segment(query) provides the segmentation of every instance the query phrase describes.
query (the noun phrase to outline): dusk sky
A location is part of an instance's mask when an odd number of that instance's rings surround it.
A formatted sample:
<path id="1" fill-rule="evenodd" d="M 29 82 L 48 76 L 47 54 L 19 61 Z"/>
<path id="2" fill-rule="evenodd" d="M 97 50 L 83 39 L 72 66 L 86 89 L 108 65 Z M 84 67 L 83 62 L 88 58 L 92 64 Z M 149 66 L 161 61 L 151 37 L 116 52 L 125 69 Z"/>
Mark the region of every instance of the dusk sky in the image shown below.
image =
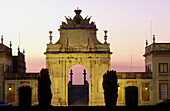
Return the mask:
<path id="1" fill-rule="evenodd" d="M 145 50 L 145 44 L 146 38 L 151 44 L 152 40 L 151 35 L 156 34 L 156 42 L 170 42 L 170 0 L 0 0 L 0 35 L 4 35 L 4 42 L 8 47 L 10 41 L 12 41 L 13 55 L 17 55 L 17 50 L 19 43 L 19 34 L 20 36 L 20 50 L 26 49 L 25 50 L 27 72 L 39 72 L 41 69 L 46 67 L 45 62 L 45 57 L 44 53 L 46 50 L 46 44 L 49 43 L 49 30 L 53 31 L 53 43 L 57 42 L 59 38 L 59 33 L 58 29 L 61 24 L 61 21 L 66 21 L 64 16 L 69 16 L 73 18 L 75 14 L 74 11 L 78 6 L 82 11 L 81 15 L 84 17 L 88 16 L 92 16 L 91 21 L 95 22 L 98 29 L 97 33 L 97 37 L 100 42 L 104 43 L 104 34 L 103 30 L 108 30 L 108 43 L 110 43 L 112 53 L 111 59 L 112 69 L 113 69 L 119 72 L 129 72 L 131 67 L 131 54 L 132 56 L 132 64 L 133 66 L 132 71 L 144 71 L 144 59 L 143 55 Z M 152 26 L 152 32 L 151 29 L 151 24 Z"/>

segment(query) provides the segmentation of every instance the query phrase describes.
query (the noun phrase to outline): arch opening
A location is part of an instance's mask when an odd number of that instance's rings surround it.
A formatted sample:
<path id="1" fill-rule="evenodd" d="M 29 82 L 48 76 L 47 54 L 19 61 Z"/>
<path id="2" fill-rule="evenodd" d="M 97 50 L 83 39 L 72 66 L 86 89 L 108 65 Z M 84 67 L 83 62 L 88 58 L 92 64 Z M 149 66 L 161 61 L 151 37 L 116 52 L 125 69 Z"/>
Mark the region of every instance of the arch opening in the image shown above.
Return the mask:
<path id="1" fill-rule="evenodd" d="M 26 86 L 26 87 L 23 86 L 19 88 L 19 106 L 21 106 L 26 107 L 31 106 L 32 94 L 32 89 L 30 87 Z"/>
<path id="2" fill-rule="evenodd" d="M 68 74 L 68 105 L 71 106 L 87 106 L 89 101 L 89 82 L 88 84 L 89 78 L 89 74 L 87 68 L 85 66 L 78 64 L 73 66 L 69 69 Z"/>
<path id="3" fill-rule="evenodd" d="M 138 106 L 138 87 L 134 86 L 129 86 L 125 88 L 125 100 L 126 98 L 125 102 L 126 100 L 126 106 Z"/>

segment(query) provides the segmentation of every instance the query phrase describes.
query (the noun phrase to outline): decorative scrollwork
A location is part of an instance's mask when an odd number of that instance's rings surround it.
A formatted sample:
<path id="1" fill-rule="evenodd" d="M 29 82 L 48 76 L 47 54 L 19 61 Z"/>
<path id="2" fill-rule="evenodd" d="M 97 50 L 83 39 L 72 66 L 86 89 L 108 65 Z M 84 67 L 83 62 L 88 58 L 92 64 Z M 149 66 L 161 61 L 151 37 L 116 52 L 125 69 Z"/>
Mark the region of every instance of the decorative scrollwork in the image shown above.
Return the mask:
<path id="1" fill-rule="evenodd" d="M 83 18 L 80 14 L 82 10 L 75 10 L 76 15 L 75 16 L 72 20 L 70 17 L 67 17 L 65 16 L 67 23 L 66 22 L 62 22 L 62 26 L 61 24 L 60 29 L 79 29 L 77 28 L 84 29 L 96 29 L 95 21 L 94 23 L 93 20 L 90 24 L 90 18 L 92 17 L 88 17 L 87 15 L 87 17 L 83 19 Z"/>

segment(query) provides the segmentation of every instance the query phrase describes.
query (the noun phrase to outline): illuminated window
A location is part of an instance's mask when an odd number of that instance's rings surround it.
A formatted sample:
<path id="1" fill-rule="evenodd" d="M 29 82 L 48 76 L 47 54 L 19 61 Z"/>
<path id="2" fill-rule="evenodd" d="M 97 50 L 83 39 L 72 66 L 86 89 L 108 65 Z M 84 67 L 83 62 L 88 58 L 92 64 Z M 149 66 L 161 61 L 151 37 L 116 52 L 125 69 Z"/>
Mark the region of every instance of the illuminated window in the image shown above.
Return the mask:
<path id="1" fill-rule="evenodd" d="M 168 84 L 166 83 L 160 83 L 159 86 L 159 98 L 162 99 L 168 99 Z"/>
<path id="2" fill-rule="evenodd" d="M 159 73 L 168 73 L 168 63 L 159 63 Z"/>

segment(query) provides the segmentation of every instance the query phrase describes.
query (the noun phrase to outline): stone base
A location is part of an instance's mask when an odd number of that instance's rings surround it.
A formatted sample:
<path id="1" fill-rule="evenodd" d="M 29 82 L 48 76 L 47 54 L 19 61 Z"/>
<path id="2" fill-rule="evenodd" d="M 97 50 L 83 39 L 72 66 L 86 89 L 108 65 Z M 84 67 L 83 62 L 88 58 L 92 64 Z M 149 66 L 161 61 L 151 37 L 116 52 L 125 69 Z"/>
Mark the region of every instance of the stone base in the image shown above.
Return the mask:
<path id="1" fill-rule="evenodd" d="M 52 102 L 51 105 L 54 106 L 68 106 L 68 102 Z"/>

